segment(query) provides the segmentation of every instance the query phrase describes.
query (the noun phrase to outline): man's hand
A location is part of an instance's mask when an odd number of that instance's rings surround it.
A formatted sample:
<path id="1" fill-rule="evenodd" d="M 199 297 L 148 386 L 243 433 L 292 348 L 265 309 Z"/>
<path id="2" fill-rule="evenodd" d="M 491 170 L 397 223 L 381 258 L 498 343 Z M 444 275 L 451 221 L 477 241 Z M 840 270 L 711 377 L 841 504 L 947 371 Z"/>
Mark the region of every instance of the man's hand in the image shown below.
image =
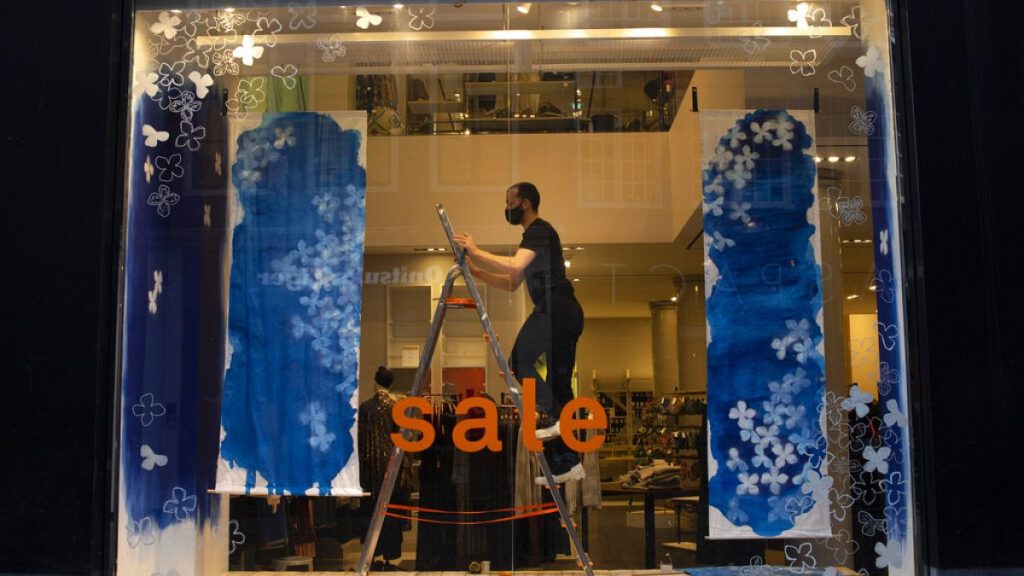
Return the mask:
<path id="1" fill-rule="evenodd" d="M 479 249 L 471 235 L 464 233 L 458 233 L 454 235 L 455 242 L 460 246 L 471 256 Z"/>

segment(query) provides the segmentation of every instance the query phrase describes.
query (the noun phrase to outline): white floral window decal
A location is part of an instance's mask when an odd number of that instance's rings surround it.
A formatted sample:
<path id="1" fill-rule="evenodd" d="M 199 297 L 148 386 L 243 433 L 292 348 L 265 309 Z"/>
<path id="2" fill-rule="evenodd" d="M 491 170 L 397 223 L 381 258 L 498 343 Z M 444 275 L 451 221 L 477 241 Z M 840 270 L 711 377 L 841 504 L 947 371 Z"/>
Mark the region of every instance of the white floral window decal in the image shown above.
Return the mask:
<path id="1" fill-rule="evenodd" d="M 181 178 L 184 174 L 184 170 L 181 165 L 182 157 L 180 154 L 173 154 L 169 156 L 157 156 L 155 163 L 156 168 L 160 171 L 159 179 L 163 182 L 170 182 L 176 179 Z"/>
<path id="2" fill-rule="evenodd" d="M 817 53 L 815 49 L 805 51 L 795 50 L 790 51 L 791 61 L 790 68 L 791 74 L 799 74 L 806 77 L 814 75 L 816 71 L 815 62 L 817 58 Z"/>
<path id="3" fill-rule="evenodd" d="M 288 10 L 291 15 L 289 26 L 289 30 L 306 29 L 312 29 L 316 25 L 317 13 L 316 3 L 312 1 L 306 4 L 300 4 L 293 2 L 288 2 Z"/>
<path id="4" fill-rule="evenodd" d="M 186 148 L 194 152 L 199 150 L 201 146 L 201 140 L 205 139 L 206 129 L 202 126 L 195 126 L 189 121 L 182 121 L 180 124 L 180 132 L 175 140 L 175 146 L 179 148 Z"/>
<path id="5" fill-rule="evenodd" d="M 132 406 L 132 414 L 139 418 L 143 427 L 148 427 L 153 423 L 155 419 L 166 414 L 166 409 L 162 404 L 155 401 L 153 393 L 147 393 L 141 396 L 138 403 Z"/>
<path id="6" fill-rule="evenodd" d="M 321 58 L 325 63 L 329 63 L 333 62 L 337 59 L 345 56 L 347 51 L 342 42 L 342 34 L 335 34 L 326 39 L 321 38 L 316 41 L 317 47 L 322 51 Z"/>
<path id="7" fill-rule="evenodd" d="M 150 26 L 150 30 L 153 34 L 161 35 L 168 40 L 173 39 L 177 34 L 179 30 L 178 26 L 181 24 L 181 19 L 176 15 L 163 11 L 158 16 L 158 21 L 154 23 Z"/>
<path id="8" fill-rule="evenodd" d="M 425 6 L 410 6 L 408 10 L 410 17 L 408 27 L 412 30 L 418 31 L 426 29 L 432 29 L 434 26 L 435 8 L 432 4 Z"/>
<path id="9" fill-rule="evenodd" d="M 244 65 L 249 66 L 254 66 L 254 60 L 262 57 L 264 50 L 263 46 L 256 46 L 252 36 L 248 35 L 244 35 L 242 41 L 242 45 L 237 47 L 233 51 L 233 56 L 241 60 Z"/>
<path id="10" fill-rule="evenodd" d="M 185 489 L 180 487 L 175 487 L 172 491 L 172 496 L 163 506 L 164 513 L 173 515 L 178 521 L 188 519 L 195 510 L 197 505 L 197 499 L 195 495 L 189 495 Z"/>
<path id="11" fill-rule="evenodd" d="M 147 200 L 147 204 L 157 208 L 157 212 L 160 216 L 165 218 L 170 215 L 171 207 L 177 204 L 181 197 L 176 193 L 172 192 L 167 185 L 161 184 L 155 192 L 151 193 Z"/>

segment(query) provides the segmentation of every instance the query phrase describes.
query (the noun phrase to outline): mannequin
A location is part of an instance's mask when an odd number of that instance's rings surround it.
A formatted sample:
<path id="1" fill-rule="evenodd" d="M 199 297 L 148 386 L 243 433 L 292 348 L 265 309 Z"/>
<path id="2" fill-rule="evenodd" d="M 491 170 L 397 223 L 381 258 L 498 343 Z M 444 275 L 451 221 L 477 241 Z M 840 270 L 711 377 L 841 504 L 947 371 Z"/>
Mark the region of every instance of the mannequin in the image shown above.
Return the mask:
<path id="1" fill-rule="evenodd" d="M 362 499 L 360 508 L 367 522 L 374 509 L 393 446 L 390 435 L 398 430 L 392 418 L 392 408 L 400 398 L 390 391 L 394 376 L 386 367 L 380 366 L 375 375 L 375 394 L 360 405 L 358 417 L 358 435 L 360 470 L 360 482 L 363 488 L 371 493 L 371 497 Z M 383 556 L 383 561 L 374 561 L 371 570 L 397 570 L 397 566 L 390 561 L 401 558 L 402 534 L 405 521 L 388 518 L 384 521 L 373 557 Z M 390 504 L 408 504 L 411 496 L 412 476 L 411 459 L 403 458 Z"/>

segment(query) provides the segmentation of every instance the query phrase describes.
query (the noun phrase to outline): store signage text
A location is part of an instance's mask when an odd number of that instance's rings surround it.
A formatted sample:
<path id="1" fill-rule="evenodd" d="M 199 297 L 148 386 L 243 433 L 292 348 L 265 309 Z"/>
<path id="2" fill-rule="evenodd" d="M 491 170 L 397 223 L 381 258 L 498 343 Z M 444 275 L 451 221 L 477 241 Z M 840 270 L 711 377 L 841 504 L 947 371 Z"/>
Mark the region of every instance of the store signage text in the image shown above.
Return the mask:
<path id="1" fill-rule="evenodd" d="M 498 409 L 494 402 L 484 397 L 472 397 L 461 400 L 456 406 L 456 415 L 469 416 L 472 410 L 482 411 L 482 416 L 460 418 L 453 429 L 453 440 L 457 448 L 466 452 L 477 452 L 486 449 L 500 453 L 503 448 L 499 435 Z M 559 420 L 561 437 L 568 448 L 577 452 L 590 452 L 598 450 L 605 440 L 604 434 L 596 434 L 584 441 L 578 440 L 572 433 L 576 430 L 604 430 L 607 426 L 607 415 L 602 406 L 594 398 L 575 398 L 563 407 Z M 405 452 L 420 452 L 430 447 L 435 439 L 435 432 L 432 424 L 421 417 L 433 413 L 432 405 L 423 397 L 409 397 L 398 400 L 392 409 L 392 417 L 399 428 L 419 433 L 419 439 L 414 440 L 407 438 L 401 433 L 391 433 L 392 441 Z M 532 377 L 523 380 L 523 390 L 521 422 L 524 445 L 529 451 L 538 452 L 543 450 L 542 442 L 535 437 L 536 423 L 535 381 Z M 575 413 L 584 408 L 593 416 L 589 419 L 575 419 Z M 468 432 L 482 430 L 482 436 L 474 440 L 469 439 Z M 423 416 L 416 416 L 414 411 L 419 411 Z"/>

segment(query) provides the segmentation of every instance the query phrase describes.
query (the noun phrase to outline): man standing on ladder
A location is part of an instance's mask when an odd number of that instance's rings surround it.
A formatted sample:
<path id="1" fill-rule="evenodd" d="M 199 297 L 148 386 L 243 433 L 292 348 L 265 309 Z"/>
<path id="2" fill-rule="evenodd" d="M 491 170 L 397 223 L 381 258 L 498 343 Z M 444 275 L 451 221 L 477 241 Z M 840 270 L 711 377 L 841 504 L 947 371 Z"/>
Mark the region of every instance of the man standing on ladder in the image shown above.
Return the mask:
<path id="1" fill-rule="evenodd" d="M 515 291 L 524 280 L 535 308 L 521 328 L 510 356 L 510 368 L 520 382 L 527 378 L 535 378 L 538 417 L 537 439 L 546 442 L 544 450 L 556 483 L 584 478 L 585 474 L 578 455 L 567 447 L 560 436 L 559 419 L 563 405 L 573 399 L 572 379 L 577 343 L 583 328 L 583 311 L 575 296 L 572 284 L 566 276 L 560 238 L 551 224 L 539 217 L 540 196 L 537 187 L 528 181 L 511 185 L 506 194 L 505 218 L 510 224 L 523 226 L 523 238 L 515 254 L 510 257 L 496 255 L 479 248 L 469 234 L 455 234 L 455 240 L 466 252 L 473 276 L 496 288 Z M 544 476 L 535 479 L 537 484 L 546 485 Z"/>

